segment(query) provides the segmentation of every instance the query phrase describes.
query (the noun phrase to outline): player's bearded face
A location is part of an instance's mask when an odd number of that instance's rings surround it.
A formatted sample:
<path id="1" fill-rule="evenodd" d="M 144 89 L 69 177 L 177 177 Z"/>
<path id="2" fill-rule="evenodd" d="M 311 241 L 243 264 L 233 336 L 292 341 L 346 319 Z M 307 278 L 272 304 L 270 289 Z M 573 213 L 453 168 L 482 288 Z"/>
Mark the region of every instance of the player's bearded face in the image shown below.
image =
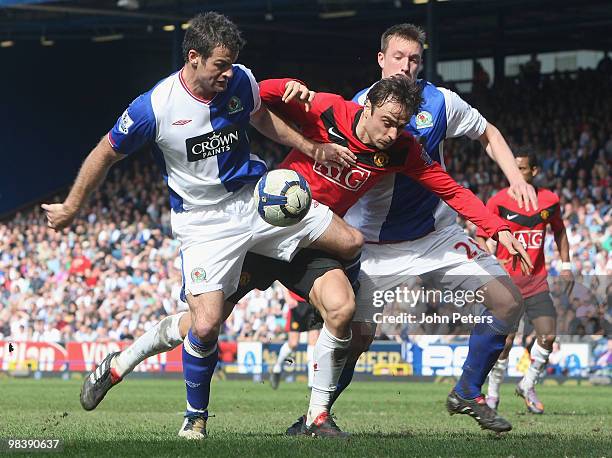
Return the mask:
<path id="1" fill-rule="evenodd" d="M 422 54 L 423 50 L 421 46 L 418 42 L 397 37 L 390 37 L 385 53 L 378 52 L 378 62 L 382 70 L 382 77 L 384 78 L 399 74 L 403 74 L 415 80 L 422 67 Z"/>
<path id="2" fill-rule="evenodd" d="M 225 47 L 216 47 L 209 58 L 201 60 L 201 64 L 198 69 L 198 78 L 201 84 L 210 92 L 222 92 L 227 89 L 229 82 L 233 75 L 232 64 L 237 60 L 237 55 L 233 53 Z"/>
<path id="3" fill-rule="evenodd" d="M 367 116 L 364 123 L 364 127 L 370 140 L 369 144 L 381 150 L 387 149 L 393 145 L 409 121 L 410 117 L 405 112 L 399 104 L 391 102 L 386 102 L 385 105 L 374 107 L 373 111 L 368 105 L 364 110 Z"/>

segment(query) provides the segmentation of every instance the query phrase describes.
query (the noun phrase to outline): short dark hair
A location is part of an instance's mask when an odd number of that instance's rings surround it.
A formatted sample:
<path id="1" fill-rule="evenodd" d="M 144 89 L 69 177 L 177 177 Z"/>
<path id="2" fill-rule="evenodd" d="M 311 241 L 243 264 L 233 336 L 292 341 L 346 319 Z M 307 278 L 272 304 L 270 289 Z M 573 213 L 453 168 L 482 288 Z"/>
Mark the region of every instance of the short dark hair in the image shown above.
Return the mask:
<path id="1" fill-rule="evenodd" d="M 371 104 L 371 108 L 373 112 L 375 107 L 380 107 L 388 102 L 394 102 L 399 104 L 405 109 L 407 114 L 412 115 L 417 112 L 423 100 L 421 87 L 414 81 L 405 75 L 400 74 L 379 80 L 368 92 L 367 97 Z"/>
<path id="2" fill-rule="evenodd" d="M 422 28 L 414 24 L 406 23 L 397 24 L 390 27 L 381 35 L 381 52 L 385 53 L 387 49 L 389 41 L 392 37 L 398 37 L 408 41 L 415 41 L 420 44 L 421 47 L 424 48 L 426 39 L 426 34 Z"/>
<path id="3" fill-rule="evenodd" d="M 215 12 L 208 12 L 204 14 L 199 14 L 190 20 L 190 24 L 185 33 L 182 46 L 184 60 L 188 61 L 188 53 L 192 49 L 198 52 L 202 57 L 206 59 L 211 56 L 214 49 L 219 46 L 229 49 L 233 54 L 237 54 L 241 50 L 245 43 L 238 28 L 230 19 L 223 15 Z"/>
<path id="4" fill-rule="evenodd" d="M 533 168 L 534 167 L 539 167 L 538 159 L 534 151 L 530 148 L 520 148 L 514 151 L 514 158 L 528 158 L 529 167 Z"/>

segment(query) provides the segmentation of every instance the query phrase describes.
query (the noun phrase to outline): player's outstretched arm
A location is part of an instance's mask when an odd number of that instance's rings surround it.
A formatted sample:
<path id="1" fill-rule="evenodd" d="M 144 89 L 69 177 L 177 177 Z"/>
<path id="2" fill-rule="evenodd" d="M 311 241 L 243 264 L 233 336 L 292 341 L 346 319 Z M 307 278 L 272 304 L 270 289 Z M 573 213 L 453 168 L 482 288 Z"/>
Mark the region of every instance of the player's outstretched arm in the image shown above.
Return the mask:
<path id="1" fill-rule="evenodd" d="M 479 139 L 487 153 L 501 168 L 509 182 L 508 194 L 518 202 L 519 208 L 525 208 L 528 212 L 531 207 L 537 210 L 538 206 L 537 195 L 533 186 L 526 182 L 519 170 L 512 152 L 500 131 L 492 123 L 487 123 L 487 127 Z"/>
<path id="2" fill-rule="evenodd" d="M 307 115 L 304 108 L 292 109 L 296 104 L 286 103 L 283 99 L 290 96 L 294 98 L 297 93 L 293 94 L 294 87 L 285 84 L 293 80 L 265 80 L 260 83 L 260 92 L 263 104 L 259 110 L 251 115 L 251 124 L 261 133 L 274 141 L 301 151 L 319 162 L 328 163 L 342 167 L 347 167 L 356 162 L 356 157 L 348 148 L 334 143 L 320 143 L 305 137 L 281 116 L 266 107 L 266 104 L 279 108 L 281 112 L 291 122 L 303 125 L 314 121 Z"/>
<path id="3" fill-rule="evenodd" d="M 114 151 L 109 142 L 106 135 L 89 154 L 83 163 L 72 187 L 66 199 L 63 203 L 55 204 L 42 204 L 41 208 L 45 211 L 47 218 L 47 226 L 55 230 L 60 231 L 70 225 L 85 202 L 93 190 L 95 190 L 104 179 L 111 166 L 125 156 Z"/>

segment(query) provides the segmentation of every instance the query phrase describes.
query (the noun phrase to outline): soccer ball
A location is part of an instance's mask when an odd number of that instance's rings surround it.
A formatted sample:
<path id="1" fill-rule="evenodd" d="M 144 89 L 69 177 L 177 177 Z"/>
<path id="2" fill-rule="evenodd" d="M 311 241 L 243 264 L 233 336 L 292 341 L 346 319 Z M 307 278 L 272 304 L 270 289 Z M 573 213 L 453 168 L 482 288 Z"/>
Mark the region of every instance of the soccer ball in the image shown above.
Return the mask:
<path id="1" fill-rule="evenodd" d="M 267 222 L 272 225 L 282 227 L 294 225 L 303 219 L 309 211 L 312 199 L 309 186 L 305 179 L 297 172 L 287 169 L 278 169 L 269 172 L 262 176 L 255 187 L 254 197 L 259 215 Z"/>

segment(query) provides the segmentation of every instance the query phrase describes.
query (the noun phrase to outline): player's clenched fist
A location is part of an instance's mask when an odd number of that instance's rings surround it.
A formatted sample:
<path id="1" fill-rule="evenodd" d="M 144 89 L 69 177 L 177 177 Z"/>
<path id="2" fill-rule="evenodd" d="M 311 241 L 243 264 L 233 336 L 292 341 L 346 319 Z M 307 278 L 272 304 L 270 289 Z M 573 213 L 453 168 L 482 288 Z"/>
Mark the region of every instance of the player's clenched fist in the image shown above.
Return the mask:
<path id="1" fill-rule="evenodd" d="M 70 209 L 63 203 L 57 204 L 42 204 L 41 208 L 45 211 L 47 219 L 47 226 L 58 232 L 70 225 L 76 216 L 76 212 Z"/>
<path id="2" fill-rule="evenodd" d="M 523 274 L 528 275 L 533 269 L 532 261 L 521 243 L 513 236 L 511 232 L 507 230 L 504 230 L 497 233 L 498 243 L 502 244 L 507 249 L 510 254 L 514 256 L 512 269 L 515 268 L 516 259 L 519 258 Z"/>
<path id="3" fill-rule="evenodd" d="M 308 89 L 305 85 L 298 81 L 293 80 L 286 83 L 285 91 L 282 97 L 282 102 L 288 103 L 296 97 L 299 102 L 305 104 L 305 110 L 307 113 L 310 109 L 311 103 L 315 96 L 315 92 Z"/>

